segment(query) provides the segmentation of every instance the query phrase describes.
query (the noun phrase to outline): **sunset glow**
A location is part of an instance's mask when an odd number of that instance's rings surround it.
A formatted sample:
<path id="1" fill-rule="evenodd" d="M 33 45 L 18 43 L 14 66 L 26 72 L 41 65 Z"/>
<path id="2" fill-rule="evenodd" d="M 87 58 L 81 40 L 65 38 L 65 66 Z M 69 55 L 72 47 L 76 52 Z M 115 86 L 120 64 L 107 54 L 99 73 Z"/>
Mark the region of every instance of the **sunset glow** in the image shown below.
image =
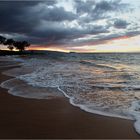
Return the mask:
<path id="1" fill-rule="evenodd" d="M 39 46 L 35 45 L 33 46 L 29 46 L 31 47 L 27 49 L 30 50 L 47 50 L 52 51 L 69 52 L 140 52 L 140 34 L 139 36 L 131 37 L 129 37 L 125 36 L 114 39 L 108 41 L 104 44 L 91 45 L 81 46 L 75 46 L 73 49 L 69 47 L 57 46 Z"/>
<path id="2" fill-rule="evenodd" d="M 140 19 L 139 12 L 140 14 L 140 1 L 138 0 L 80 0 L 61 0 L 63 1 L 55 0 L 45 1 L 15 2 L 3 2 L 3 7 L 5 8 L 0 9 L 0 13 L 5 13 L 1 15 L 0 30 L 0 35 L 8 38 L 12 38 L 18 41 L 27 40 L 31 45 L 27 50 L 46 50 L 68 52 L 140 52 L 140 27 L 139 23 Z M 1 49 L 6 49 L 6 47 L 1 46 Z M 16 9 L 12 7 L 23 7 Z M 4 17 L 6 16 L 11 18 L 9 19 Z M 26 18 L 26 21 L 22 20 Z"/>

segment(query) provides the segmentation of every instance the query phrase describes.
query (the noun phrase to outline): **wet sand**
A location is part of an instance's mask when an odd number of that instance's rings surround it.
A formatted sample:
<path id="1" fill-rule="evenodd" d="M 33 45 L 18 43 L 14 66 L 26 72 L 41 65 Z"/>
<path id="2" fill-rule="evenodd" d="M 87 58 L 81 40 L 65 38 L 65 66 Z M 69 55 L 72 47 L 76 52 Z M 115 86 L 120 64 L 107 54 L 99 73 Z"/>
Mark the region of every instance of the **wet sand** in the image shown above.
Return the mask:
<path id="1" fill-rule="evenodd" d="M 81 139 L 96 138 L 110 138 L 114 139 L 121 138 L 130 139 L 140 138 L 140 136 L 135 131 L 133 127 L 133 121 L 126 120 L 122 119 L 107 117 L 91 114 L 83 111 L 76 107 L 72 106 L 66 98 L 44 100 L 24 99 L 26 98 L 16 97 L 8 94 L 7 90 L 0 88 L 0 138 L 47 138 L 56 138 L 60 139 L 65 138 L 65 139 L 70 138 L 76 139 L 77 138 Z M 14 67 L 6 67 L 0 68 L 0 83 L 12 77 L 9 77 L 1 74 L 1 72 L 10 69 Z"/>

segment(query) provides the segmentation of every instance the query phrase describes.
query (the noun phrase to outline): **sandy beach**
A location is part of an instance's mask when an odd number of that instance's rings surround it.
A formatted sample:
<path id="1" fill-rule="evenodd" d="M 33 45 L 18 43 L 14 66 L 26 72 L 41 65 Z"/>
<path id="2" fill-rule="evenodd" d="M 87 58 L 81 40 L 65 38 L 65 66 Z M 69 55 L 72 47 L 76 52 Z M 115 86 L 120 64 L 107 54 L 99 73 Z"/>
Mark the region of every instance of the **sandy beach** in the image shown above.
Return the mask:
<path id="1" fill-rule="evenodd" d="M 140 0 L 0 0 L 0 139 L 140 139 L 140 14 Z"/>
<path id="2" fill-rule="evenodd" d="M 133 121 L 121 119 L 116 118 L 106 117 L 85 112 L 78 108 L 71 105 L 67 99 L 62 97 L 57 99 L 41 100 L 29 99 L 13 96 L 9 94 L 6 89 L 0 88 L 0 138 L 51 138 L 65 139 L 70 138 L 76 139 L 78 138 L 82 139 L 95 138 L 110 138 L 114 139 L 121 138 L 130 139 L 140 138 L 140 136 L 135 131 L 133 127 Z M 13 66 L 9 66 L 5 67 L 0 67 L 0 83 L 6 80 L 12 78 L 1 74 L 4 71 L 13 68 Z"/>

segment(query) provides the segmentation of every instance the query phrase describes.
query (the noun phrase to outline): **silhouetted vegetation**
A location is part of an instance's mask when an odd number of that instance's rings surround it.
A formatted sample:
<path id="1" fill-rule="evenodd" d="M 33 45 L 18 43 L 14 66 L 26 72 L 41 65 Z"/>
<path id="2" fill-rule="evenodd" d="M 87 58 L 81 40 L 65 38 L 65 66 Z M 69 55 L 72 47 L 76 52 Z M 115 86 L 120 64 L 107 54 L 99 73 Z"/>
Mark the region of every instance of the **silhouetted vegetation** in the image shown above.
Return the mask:
<path id="1" fill-rule="evenodd" d="M 12 39 L 8 39 L 2 44 L 7 45 L 9 46 L 7 48 L 12 51 L 14 48 L 14 44 L 16 42 Z"/>
<path id="2" fill-rule="evenodd" d="M 22 52 L 24 49 L 25 51 L 25 48 L 30 46 L 30 44 L 26 41 L 21 41 L 23 42 L 18 41 L 13 43 L 15 44 L 14 45 L 16 49 Z"/>
<path id="3" fill-rule="evenodd" d="M 0 44 L 3 44 L 5 42 L 6 38 L 2 36 L 0 36 Z"/>
<path id="4" fill-rule="evenodd" d="M 26 48 L 30 46 L 30 44 L 26 41 L 16 41 L 12 39 L 6 39 L 5 37 L 1 36 L 0 37 L 0 44 L 6 45 L 9 50 L 13 51 L 13 49 L 20 50 L 18 51 L 23 52 L 25 49 Z"/>
<path id="5" fill-rule="evenodd" d="M 20 52 L 22 51 L 16 51 L 4 50 L 0 50 L 0 56 L 11 55 L 33 55 L 34 54 L 35 56 L 36 53 L 30 51 L 26 51 Z"/>

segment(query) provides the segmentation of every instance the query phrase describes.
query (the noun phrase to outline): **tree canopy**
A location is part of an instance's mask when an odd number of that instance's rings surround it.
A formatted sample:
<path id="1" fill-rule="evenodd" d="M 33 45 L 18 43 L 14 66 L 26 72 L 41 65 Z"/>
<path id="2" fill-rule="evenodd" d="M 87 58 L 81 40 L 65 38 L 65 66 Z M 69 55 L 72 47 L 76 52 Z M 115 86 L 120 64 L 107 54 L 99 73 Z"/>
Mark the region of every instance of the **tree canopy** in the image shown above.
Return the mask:
<path id="1" fill-rule="evenodd" d="M 7 45 L 9 45 L 6 47 L 12 51 L 15 47 L 16 50 L 22 51 L 26 50 L 24 49 L 30 46 L 30 44 L 26 41 L 16 41 L 12 39 L 6 39 L 5 37 L 1 36 L 0 37 L 0 44 Z"/>
<path id="2" fill-rule="evenodd" d="M 3 44 L 5 42 L 6 38 L 2 36 L 0 36 L 0 44 Z"/>

